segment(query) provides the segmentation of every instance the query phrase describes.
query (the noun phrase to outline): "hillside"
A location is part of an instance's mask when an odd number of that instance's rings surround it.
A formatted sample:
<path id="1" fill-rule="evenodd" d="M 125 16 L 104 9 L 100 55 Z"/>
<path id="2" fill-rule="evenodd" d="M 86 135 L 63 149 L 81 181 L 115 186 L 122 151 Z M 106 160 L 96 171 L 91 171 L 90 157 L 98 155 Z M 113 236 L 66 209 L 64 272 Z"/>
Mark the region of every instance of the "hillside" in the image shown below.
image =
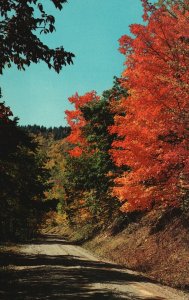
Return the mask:
<path id="1" fill-rule="evenodd" d="M 123 265 L 143 273 L 152 278 L 158 281 L 174 287 L 189 288 L 189 249 L 188 245 L 189 241 L 189 228 L 188 217 L 181 217 L 179 210 L 174 209 L 164 213 L 154 210 L 142 216 L 140 216 L 125 226 L 120 233 L 119 230 L 115 225 L 111 226 L 91 240 L 84 244 L 86 248 L 92 250 L 99 256 Z"/>

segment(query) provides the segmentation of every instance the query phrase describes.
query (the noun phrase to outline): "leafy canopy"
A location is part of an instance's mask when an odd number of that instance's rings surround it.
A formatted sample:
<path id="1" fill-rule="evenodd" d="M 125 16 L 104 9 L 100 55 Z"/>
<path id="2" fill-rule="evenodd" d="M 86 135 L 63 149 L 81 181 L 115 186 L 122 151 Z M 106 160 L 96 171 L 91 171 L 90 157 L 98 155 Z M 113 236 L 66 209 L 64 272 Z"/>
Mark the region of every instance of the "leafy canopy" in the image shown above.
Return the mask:
<path id="1" fill-rule="evenodd" d="M 189 137 L 188 133 L 189 107 L 188 101 L 189 87 L 189 59 L 188 26 L 189 10 L 174 3 L 169 11 L 165 5 L 157 9 L 145 5 L 146 12 L 145 17 L 146 25 L 135 24 L 130 27 L 133 37 L 123 36 L 120 40 L 120 50 L 126 57 L 126 68 L 123 74 L 123 85 L 128 91 L 128 98 L 123 97 L 119 106 L 114 108 L 118 110 L 115 119 L 115 124 L 111 128 L 111 132 L 117 135 L 117 141 L 113 142 L 112 156 L 115 162 L 119 166 L 129 165 L 130 170 L 117 177 L 115 183 L 114 193 L 123 204 L 122 209 L 126 211 L 149 209 L 155 203 L 163 203 L 163 205 L 181 205 L 181 200 L 188 196 L 188 191 L 184 189 L 189 177 L 189 147 L 188 143 Z M 124 114 L 120 114 L 120 108 Z"/>
<path id="2" fill-rule="evenodd" d="M 55 31 L 55 19 L 53 15 L 47 14 L 43 6 L 42 1 L 34 0 L 0 0 L 0 51 L 0 73 L 2 74 L 5 67 L 11 67 L 12 63 L 16 65 L 18 69 L 25 70 L 25 67 L 30 65 L 31 62 L 36 63 L 43 61 L 47 64 L 49 68 L 53 68 L 58 74 L 63 66 L 72 63 L 73 56 L 75 55 L 64 50 L 63 46 L 58 47 L 55 49 L 50 48 L 42 42 L 39 36 L 42 33 L 47 34 Z M 59 11 L 63 8 L 63 4 L 67 2 L 66 0 L 50 0 Z"/>

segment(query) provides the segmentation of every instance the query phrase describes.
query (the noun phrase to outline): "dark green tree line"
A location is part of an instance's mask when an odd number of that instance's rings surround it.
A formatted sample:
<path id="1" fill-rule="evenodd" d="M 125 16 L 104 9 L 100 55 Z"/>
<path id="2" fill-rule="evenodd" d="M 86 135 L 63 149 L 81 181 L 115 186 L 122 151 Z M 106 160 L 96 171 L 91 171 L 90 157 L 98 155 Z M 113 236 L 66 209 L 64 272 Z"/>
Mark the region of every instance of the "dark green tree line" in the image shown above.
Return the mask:
<path id="1" fill-rule="evenodd" d="M 37 144 L 33 142 L 31 138 L 18 127 L 17 126 L 17 119 L 12 120 L 8 118 L 3 122 L 1 120 L 0 141 L 0 191 L 1 189 L 0 198 L 1 207 L 0 214 L 0 240 L 7 240 L 26 239 L 31 237 L 37 231 L 37 224 L 40 218 L 40 214 L 37 203 L 44 198 L 43 194 L 47 177 L 47 172 L 43 169 L 44 158 L 41 158 L 38 154 Z"/>

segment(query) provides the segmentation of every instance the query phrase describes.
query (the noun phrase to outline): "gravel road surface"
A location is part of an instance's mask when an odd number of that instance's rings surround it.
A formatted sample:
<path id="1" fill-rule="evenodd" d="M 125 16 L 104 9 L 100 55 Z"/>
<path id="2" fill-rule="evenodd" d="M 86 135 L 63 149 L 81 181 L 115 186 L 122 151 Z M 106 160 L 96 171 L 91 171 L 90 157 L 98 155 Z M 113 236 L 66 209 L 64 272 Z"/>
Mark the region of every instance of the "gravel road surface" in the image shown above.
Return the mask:
<path id="1" fill-rule="evenodd" d="M 53 236 L 49 236 L 30 244 L 21 245 L 19 253 L 5 254 L 1 259 L 0 265 L 1 269 L 0 292 L 0 300 L 34 300 L 38 299 L 43 300 L 47 300 L 88 299 L 107 299 L 166 300 L 189 300 L 189 295 L 174 289 L 162 286 L 154 282 L 143 277 L 135 272 L 126 269 L 121 266 L 107 262 L 103 262 L 81 247 L 73 245 L 60 238 Z"/>

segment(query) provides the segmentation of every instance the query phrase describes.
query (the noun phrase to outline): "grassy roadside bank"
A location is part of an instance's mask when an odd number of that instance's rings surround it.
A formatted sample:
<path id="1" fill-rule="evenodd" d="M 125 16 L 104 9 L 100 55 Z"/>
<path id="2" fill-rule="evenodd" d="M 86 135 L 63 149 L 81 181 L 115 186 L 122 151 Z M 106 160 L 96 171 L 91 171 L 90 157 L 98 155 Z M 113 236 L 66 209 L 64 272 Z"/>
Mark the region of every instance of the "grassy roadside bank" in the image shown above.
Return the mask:
<path id="1" fill-rule="evenodd" d="M 124 265 L 129 268 L 143 273 L 147 276 L 167 285 L 174 287 L 185 289 L 189 289 L 189 224 L 188 220 L 180 217 L 178 212 L 173 211 L 162 216 L 160 212 L 152 211 L 141 218 L 127 225 L 121 232 L 114 234 L 111 229 L 101 233 L 92 239 L 84 243 L 84 247 L 94 252 L 99 256 L 103 258 L 107 258 L 117 263 Z"/>

